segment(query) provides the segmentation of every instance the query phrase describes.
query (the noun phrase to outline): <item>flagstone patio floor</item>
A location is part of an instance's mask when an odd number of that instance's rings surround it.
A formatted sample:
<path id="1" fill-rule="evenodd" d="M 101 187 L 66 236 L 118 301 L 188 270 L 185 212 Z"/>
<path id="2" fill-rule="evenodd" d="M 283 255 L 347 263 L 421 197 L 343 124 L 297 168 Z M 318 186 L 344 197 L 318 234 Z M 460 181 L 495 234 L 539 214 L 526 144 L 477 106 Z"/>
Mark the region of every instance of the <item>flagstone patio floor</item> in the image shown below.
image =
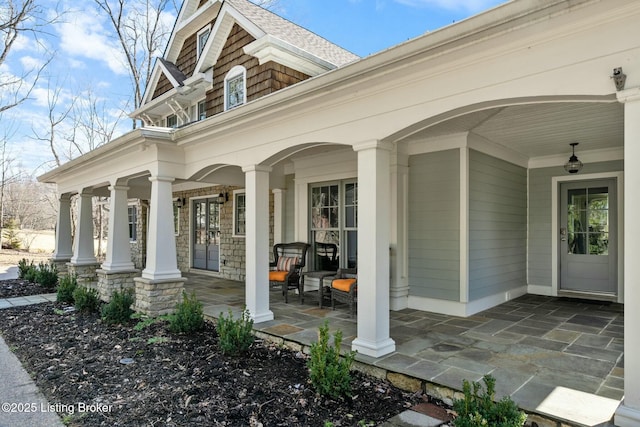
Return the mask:
<path id="1" fill-rule="evenodd" d="M 396 344 L 396 352 L 380 358 L 358 355 L 356 360 L 388 371 L 400 373 L 452 389 L 461 389 L 463 379 L 479 380 L 487 373 L 497 378 L 497 397 L 508 395 L 523 409 L 577 425 L 596 426 L 613 425 L 608 423 L 623 396 L 623 360 L 624 317 L 622 304 L 530 295 L 526 295 L 468 318 L 462 318 L 409 309 L 390 312 L 390 335 Z M 350 317 L 347 306 L 319 308 L 318 301 L 308 298 L 301 305 L 297 296 L 291 294 L 287 305 L 279 290 L 270 292 L 270 307 L 274 314 L 275 320 L 254 325 L 254 329 L 293 342 L 309 345 L 317 339 L 318 327 L 328 318 L 331 331 L 341 329 L 347 347 L 357 335 L 357 316 Z M 195 293 L 203 303 L 206 316 L 217 317 L 230 309 L 237 315 L 244 304 L 244 283 L 221 279 L 202 274 L 188 273 L 186 291 Z"/>

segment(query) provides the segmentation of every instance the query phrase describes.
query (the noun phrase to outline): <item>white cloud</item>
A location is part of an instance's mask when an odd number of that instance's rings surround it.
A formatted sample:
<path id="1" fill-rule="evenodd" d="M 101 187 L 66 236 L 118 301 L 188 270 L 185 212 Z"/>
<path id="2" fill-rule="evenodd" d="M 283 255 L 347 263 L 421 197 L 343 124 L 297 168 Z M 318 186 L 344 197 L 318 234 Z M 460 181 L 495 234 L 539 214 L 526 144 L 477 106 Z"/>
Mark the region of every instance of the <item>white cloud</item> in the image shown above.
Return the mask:
<path id="1" fill-rule="evenodd" d="M 56 27 L 60 37 L 60 47 L 63 52 L 71 56 L 90 59 L 104 63 L 114 73 L 120 75 L 126 75 L 128 72 L 125 66 L 121 52 L 116 42 L 109 38 L 109 34 L 105 29 L 99 15 L 77 10 L 71 10 L 66 13 L 65 22 L 57 24 Z"/>
<path id="2" fill-rule="evenodd" d="M 461 10 L 474 13 L 484 10 L 498 3 L 496 0 L 393 0 L 398 3 L 413 7 L 435 7 L 448 10 Z"/>
<path id="3" fill-rule="evenodd" d="M 20 63 L 22 64 L 23 68 L 29 70 L 38 69 L 42 67 L 45 63 L 44 59 L 42 57 L 38 58 L 35 58 L 31 56 L 24 56 L 20 58 Z"/>

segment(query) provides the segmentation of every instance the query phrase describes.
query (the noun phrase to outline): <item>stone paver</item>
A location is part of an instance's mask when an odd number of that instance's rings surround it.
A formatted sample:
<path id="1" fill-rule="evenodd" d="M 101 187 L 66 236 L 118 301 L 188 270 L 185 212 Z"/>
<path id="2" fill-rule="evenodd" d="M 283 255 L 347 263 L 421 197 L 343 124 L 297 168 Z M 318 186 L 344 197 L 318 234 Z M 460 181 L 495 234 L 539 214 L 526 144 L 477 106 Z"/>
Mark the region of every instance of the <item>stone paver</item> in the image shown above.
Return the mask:
<path id="1" fill-rule="evenodd" d="M 496 377 L 497 397 L 509 395 L 524 409 L 565 421 L 609 420 L 623 395 L 624 314 L 621 305 L 531 295 L 527 295 L 467 318 L 461 318 L 407 309 L 390 313 L 390 336 L 396 343 L 396 353 L 379 359 L 357 354 L 358 361 L 455 389 L 461 389 L 463 380 L 480 380 L 483 374 L 490 373 Z M 327 318 L 332 331 L 339 327 L 344 333 L 343 343 L 346 348 L 357 333 L 357 318 L 351 318 L 343 305 L 336 310 L 319 310 L 312 300 L 302 305 L 294 298 L 286 305 L 277 292 L 271 292 L 270 301 L 275 320 L 254 326 L 259 330 L 283 333 L 278 335 L 308 346 L 317 339 L 317 329 Z M 242 302 L 244 287 L 219 279 L 191 275 L 186 289 L 193 285 L 197 293 L 217 295 L 219 305 Z M 433 425 L 428 424 L 385 424 L 389 426 Z M 572 405 L 570 410 L 562 410 L 563 403 Z M 297 332 L 289 333 L 291 327 L 301 328 Z M 404 422 L 399 415 L 393 422 Z M 435 426 L 443 423 L 437 419 Z"/>

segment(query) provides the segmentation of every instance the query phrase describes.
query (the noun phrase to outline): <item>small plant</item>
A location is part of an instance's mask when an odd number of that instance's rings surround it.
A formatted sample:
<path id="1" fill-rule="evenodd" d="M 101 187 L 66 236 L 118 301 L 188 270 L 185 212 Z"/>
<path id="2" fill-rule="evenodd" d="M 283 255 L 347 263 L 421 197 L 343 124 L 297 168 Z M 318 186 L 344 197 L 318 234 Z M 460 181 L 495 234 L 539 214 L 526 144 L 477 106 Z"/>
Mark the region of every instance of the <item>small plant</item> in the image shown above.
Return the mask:
<path id="1" fill-rule="evenodd" d="M 27 274 L 31 269 L 35 269 L 35 267 L 32 260 L 27 260 L 26 258 L 22 258 L 18 263 L 18 278 L 21 279 L 25 279 Z"/>
<path id="2" fill-rule="evenodd" d="M 38 269 L 32 262 L 27 266 L 25 268 L 24 276 L 23 279 L 31 283 L 36 283 L 36 278 L 38 273 Z"/>
<path id="3" fill-rule="evenodd" d="M 253 321 L 250 317 L 246 307 L 242 312 L 241 316 L 236 319 L 234 319 L 230 308 L 227 318 L 221 312 L 216 325 L 217 334 L 218 332 L 221 351 L 227 355 L 237 355 L 242 353 L 249 349 L 254 340 L 254 336 L 252 335 Z"/>
<path id="4" fill-rule="evenodd" d="M 175 333 L 192 333 L 201 329 L 204 324 L 204 320 L 202 304 L 197 299 L 195 293 L 192 293 L 190 297 L 183 290 L 183 301 L 176 306 L 176 312 L 169 317 L 169 329 Z"/>
<path id="5" fill-rule="evenodd" d="M 60 280 L 57 289 L 56 301 L 63 302 L 67 303 L 74 304 L 73 293 L 77 287 L 77 279 L 76 275 L 64 275 Z"/>
<path id="6" fill-rule="evenodd" d="M 485 375 L 483 379 L 485 390 L 479 382 L 463 381 L 463 390 L 464 398 L 459 400 L 455 400 L 453 406 L 458 415 L 454 422 L 454 426 L 459 427 L 479 427 L 484 426 L 507 427 L 520 427 L 524 425 L 527 417 L 525 413 L 519 410 L 516 404 L 506 395 L 502 400 L 494 402 L 496 379 L 490 375 Z"/>
<path id="7" fill-rule="evenodd" d="M 128 289 L 121 292 L 117 291 L 114 291 L 108 304 L 104 305 L 101 310 L 102 319 L 108 324 L 120 324 L 128 322 L 134 312 L 131 308 L 134 302 L 133 289 Z"/>
<path id="8" fill-rule="evenodd" d="M 98 312 L 99 307 L 100 303 L 98 292 L 94 289 L 90 289 L 85 287 L 78 286 L 73 293 L 73 297 L 76 310 L 86 313 Z"/>
<path id="9" fill-rule="evenodd" d="M 35 278 L 35 282 L 39 284 L 44 288 L 53 290 L 58 282 L 58 270 L 55 264 L 41 262 L 38 267 L 37 272 Z"/>
<path id="10" fill-rule="evenodd" d="M 171 315 L 163 315 L 156 317 L 150 317 L 141 313 L 134 313 L 130 318 L 138 320 L 133 329 L 137 331 L 141 331 L 154 324 L 163 322 L 168 321 Z"/>
<path id="11" fill-rule="evenodd" d="M 333 346 L 329 345 L 329 328 L 328 323 L 326 320 L 324 325 L 319 328 L 319 339 L 317 343 L 313 343 L 310 350 L 311 357 L 307 362 L 310 374 L 311 383 L 319 394 L 333 398 L 337 398 L 351 395 L 351 380 L 350 369 L 356 355 L 356 351 L 350 351 L 342 357 L 340 353 L 342 338 L 342 332 L 338 329 L 334 335 L 334 341 Z"/>
<path id="12" fill-rule="evenodd" d="M 147 340 L 147 344 L 152 344 L 150 345 L 156 344 L 160 344 L 164 343 L 169 342 L 169 338 L 161 336 L 156 336 L 152 337 Z"/>

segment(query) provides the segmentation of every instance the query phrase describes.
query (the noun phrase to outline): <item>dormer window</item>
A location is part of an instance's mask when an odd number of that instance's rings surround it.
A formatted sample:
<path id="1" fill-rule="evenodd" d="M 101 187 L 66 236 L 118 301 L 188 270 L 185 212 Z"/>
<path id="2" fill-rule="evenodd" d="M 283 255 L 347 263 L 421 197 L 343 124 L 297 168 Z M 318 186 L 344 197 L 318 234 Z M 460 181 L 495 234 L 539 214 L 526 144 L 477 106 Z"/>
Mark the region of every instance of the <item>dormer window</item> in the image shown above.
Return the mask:
<path id="1" fill-rule="evenodd" d="M 227 110 L 237 107 L 247 102 L 247 93 L 246 89 L 247 73 L 247 69 L 239 65 L 237 65 L 230 70 L 224 79 L 224 109 Z"/>
<path id="2" fill-rule="evenodd" d="M 246 103 L 246 69 L 241 66 L 235 66 L 229 71 L 225 77 L 224 91 L 225 93 L 225 110 L 231 109 Z"/>
<path id="3" fill-rule="evenodd" d="M 197 35 L 197 54 L 198 58 L 199 58 L 203 51 L 211 32 L 211 30 L 210 26 L 208 26 L 199 31 Z"/>

